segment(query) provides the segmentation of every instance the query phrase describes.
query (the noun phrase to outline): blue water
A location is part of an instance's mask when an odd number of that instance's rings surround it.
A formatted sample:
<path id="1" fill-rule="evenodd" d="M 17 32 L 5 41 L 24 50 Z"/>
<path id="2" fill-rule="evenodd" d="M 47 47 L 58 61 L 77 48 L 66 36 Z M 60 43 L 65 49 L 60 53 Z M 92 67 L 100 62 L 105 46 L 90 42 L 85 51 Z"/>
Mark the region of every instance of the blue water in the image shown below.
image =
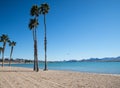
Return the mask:
<path id="1" fill-rule="evenodd" d="M 82 72 L 97 73 L 112 74 L 120 74 L 120 62 L 55 62 L 53 63 L 48 63 L 48 69 L 51 70 L 62 70 L 73 71 Z M 13 64 L 10 66 L 21 67 L 33 68 L 33 64 L 32 63 L 30 64 Z M 39 63 L 39 67 L 40 69 L 44 69 L 44 63 Z"/>

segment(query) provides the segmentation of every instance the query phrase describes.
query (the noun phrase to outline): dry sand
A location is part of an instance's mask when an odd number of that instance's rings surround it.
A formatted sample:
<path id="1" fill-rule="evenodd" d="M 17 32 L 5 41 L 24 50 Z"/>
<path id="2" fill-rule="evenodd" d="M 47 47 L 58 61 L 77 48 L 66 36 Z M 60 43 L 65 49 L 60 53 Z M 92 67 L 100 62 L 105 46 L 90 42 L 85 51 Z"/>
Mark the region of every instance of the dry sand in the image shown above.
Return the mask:
<path id="1" fill-rule="evenodd" d="M 82 73 L 77 72 L 59 71 L 50 71 L 52 70 L 44 71 L 40 70 L 39 72 L 33 72 L 32 69 L 23 68 L 11 67 L 0 67 L 0 88 L 120 88 L 120 75 L 110 75 L 100 74 Z"/>

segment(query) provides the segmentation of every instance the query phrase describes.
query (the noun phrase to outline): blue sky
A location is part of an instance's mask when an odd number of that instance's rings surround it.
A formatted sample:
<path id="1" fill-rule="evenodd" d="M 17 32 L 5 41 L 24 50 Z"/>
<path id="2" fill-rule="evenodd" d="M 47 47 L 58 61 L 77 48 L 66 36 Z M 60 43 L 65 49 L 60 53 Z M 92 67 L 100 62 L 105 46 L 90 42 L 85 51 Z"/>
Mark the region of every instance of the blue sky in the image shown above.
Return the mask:
<path id="1" fill-rule="evenodd" d="M 30 9 L 33 4 L 35 4 L 40 5 L 40 4 L 45 2 L 49 3 L 50 7 L 50 10 L 46 17 L 47 25 L 47 29 L 48 49 L 47 53 L 48 57 L 48 60 L 62 60 L 77 59 L 77 60 L 90 58 L 95 57 L 99 58 L 106 57 L 113 57 L 120 56 L 120 5 L 120 1 L 118 0 L 0 0 L 0 35 L 3 34 L 8 34 L 8 35 L 12 41 L 13 40 L 17 42 L 17 44 L 14 49 L 13 58 L 18 58 L 33 59 L 33 48 L 32 31 L 30 31 L 28 27 L 29 19 L 31 18 L 30 13 Z M 37 30 L 38 46 L 38 54 L 39 60 L 44 60 L 44 31 L 43 18 L 42 14 L 39 18 L 39 25 Z M 9 57 L 10 47 L 7 45 L 5 53 L 5 57 Z M 1 47 L 3 45 L 1 44 L 0 44 Z"/>

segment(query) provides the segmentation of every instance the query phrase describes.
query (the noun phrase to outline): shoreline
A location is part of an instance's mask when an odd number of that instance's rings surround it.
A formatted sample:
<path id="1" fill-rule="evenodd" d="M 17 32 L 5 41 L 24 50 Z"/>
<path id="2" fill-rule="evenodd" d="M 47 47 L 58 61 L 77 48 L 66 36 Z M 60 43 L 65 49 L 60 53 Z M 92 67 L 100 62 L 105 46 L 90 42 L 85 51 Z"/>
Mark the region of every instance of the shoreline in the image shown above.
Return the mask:
<path id="1" fill-rule="evenodd" d="M 71 70 L 66 70 L 62 69 L 64 70 L 52 69 L 47 69 L 49 70 L 53 71 L 51 70 L 56 71 L 61 71 L 70 72 L 74 72 L 83 73 L 94 74 L 107 75 L 115 75 L 120 76 L 120 73 L 104 73 L 100 72 L 102 73 L 98 72 L 91 72 L 83 71 Z M 15 68 L 13 67 L 18 68 L 20 68 L 33 69 L 33 66 L 32 68 L 30 67 L 21 67 L 17 66 L 19 67 L 15 66 L 9 66 L 11 67 Z M 14 64 L 32 64 L 30 63 L 11 63 Z M 5 63 L 4 65 L 9 65 L 9 63 Z M 39 68 L 39 70 L 44 70 L 40 68 Z M 10 67 L 8 66 L 3 66 L 6 67 Z M 1 64 L 0 66 L 1 68 Z"/>
<path id="2" fill-rule="evenodd" d="M 102 73 L 88 72 L 77 71 L 69 70 L 55 70 L 49 69 L 46 71 L 55 71 L 66 72 L 70 73 L 68 72 L 77 73 L 89 74 L 102 75 L 109 75 L 116 76 L 120 76 L 120 74 L 113 74 L 109 73 L 111 74 L 107 73 Z M 16 70 L 17 71 L 16 69 L 19 69 L 17 70 L 21 69 L 26 70 L 24 69 L 33 71 L 33 68 L 25 67 L 21 67 L 9 66 L 11 67 L 7 66 L 2 67 L 0 65 L 0 68 L 2 68 L 3 71 L 5 67 L 5 71 L 6 69 L 7 68 L 12 68 Z M 44 70 L 39 68 L 40 71 L 44 71 Z M 8 70 L 10 71 L 10 69 L 7 69 Z M 21 62 L 21 64 L 22 64 L 22 63 Z M 0 70 L 1 70 L 2 69 L 0 69 Z M 11 69 L 11 71 L 12 71 L 12 70 Z"/>
<path id="3" fill-rule="evenodd" d="M 4 66 L 6 67 L 0 67 L 0 87 L 3 88 L 119 88 L 120 84 L 120 75 L 106 74 L 87 73 L 78 72 L 68 71 L 52 70 L 44 71 L 40 69 L 40 71 L 38 72 L 34 72 L 33 69 L 29 68 L 15 67 L 8 67 Z"/>
<path id="4" fill-rule="evenodd" d="M 120 73 L 111 73 L 97 72 L 90 72 L 84 71 L 70 70 L 66 70 L 62 69 L 64 70 L 59 69 L 61 70 L 57 69 L 47 69 L 50 70 L 59 71 L 72 72 L 85 73 L 91 74 L 95 74 L 108 75 L 115 75 L 120 76 Z M 14 67 L 20 68 L 33 69 L 33 67 L 23 67 L 17 66 L 19 67 L 15 66 L 10 66 L 11 67 L 15 68 Z M 32 64 L 30 63 L 11 63 L 14 64 Z M 9 63 L 5 63 L 4 65 L 8 65 L 8 66 L 3 66 L 5 67 L 9 67 L 9 65 Z M 43 70 L 43 67 L 42 69 L 40 68 L 38 69 Z M 1 64 L 0 66 L 1 68 Z"/>

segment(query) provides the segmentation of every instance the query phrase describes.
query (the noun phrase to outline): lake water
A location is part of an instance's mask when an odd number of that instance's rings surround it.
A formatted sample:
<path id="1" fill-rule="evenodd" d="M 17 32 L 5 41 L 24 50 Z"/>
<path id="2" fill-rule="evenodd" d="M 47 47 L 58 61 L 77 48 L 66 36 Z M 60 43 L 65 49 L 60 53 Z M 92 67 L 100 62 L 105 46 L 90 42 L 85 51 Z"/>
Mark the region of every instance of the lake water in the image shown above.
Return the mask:
<path id="1" fill-rule="evenodd" d="M 96 73 L 111 74 L 120 74 L 120 62 L 55 62 L 53 63 L 48 63 L 48 69 L 51 70 L 63 70 L 72 71 L 83 72 Z M 13 64 L 10 66 L 21 67 L 33 68 L 33 64 L 32 63 L 30 64 Z M 44 63 L 39 63 L 39 67 L 40 69 L 44 69 Z"/>

